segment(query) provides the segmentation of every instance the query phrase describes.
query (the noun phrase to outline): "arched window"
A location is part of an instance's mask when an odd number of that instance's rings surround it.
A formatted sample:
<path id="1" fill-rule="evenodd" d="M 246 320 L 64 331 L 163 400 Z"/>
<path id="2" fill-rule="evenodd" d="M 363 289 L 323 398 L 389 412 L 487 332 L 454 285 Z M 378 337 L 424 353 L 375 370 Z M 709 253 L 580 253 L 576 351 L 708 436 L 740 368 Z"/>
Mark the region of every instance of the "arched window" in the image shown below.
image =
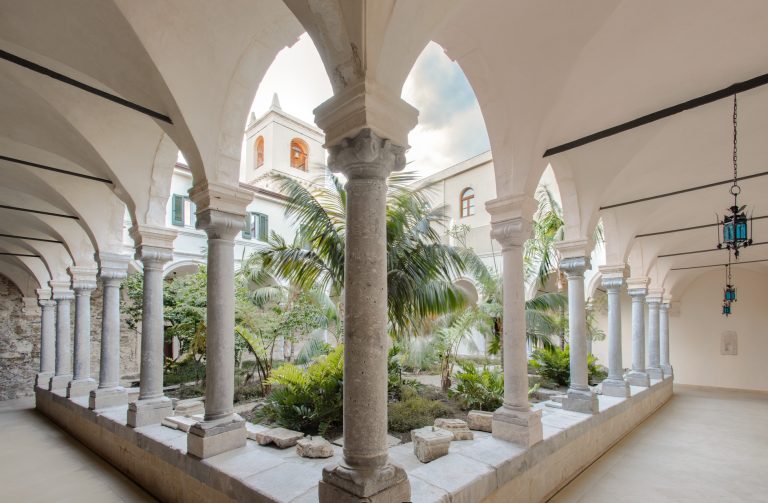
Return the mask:
<path id="1" fill-rule="evenodd" d="M 475 193 L 473 189 L 468 187 L 464 189 L 461 193 L 460 198 L 460 217 L 467 217 L 475 214 Z"/>
<path id="2" fill-rule="evenodd" d="M 308 169 L 308 146 L 302 139 L 295 138 L 291 141 L 290 162 L 291 167 L 305 171 Z"/>
<path id="3" fill-rule="evenodd" d="M 256 140 L 255 145 L 255 167 L 257 168 L 261 167 L 264 163 L 264 140 L 263 136 L 259 136 Z"/>

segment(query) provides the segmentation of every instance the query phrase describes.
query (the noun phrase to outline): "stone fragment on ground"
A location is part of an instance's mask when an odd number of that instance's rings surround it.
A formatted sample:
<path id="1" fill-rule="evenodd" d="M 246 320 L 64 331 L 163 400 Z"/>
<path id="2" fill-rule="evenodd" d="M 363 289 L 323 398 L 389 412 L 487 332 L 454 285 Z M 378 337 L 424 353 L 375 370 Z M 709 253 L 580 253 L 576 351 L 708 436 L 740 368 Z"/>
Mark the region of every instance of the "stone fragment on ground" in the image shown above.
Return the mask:
<path id="1" fill-rule="evenodd" d="M 246 422 L 247 438 L 251 440 L 257 441 L 256 434 L 262 432 L 269 430 L 269 428 L 263 425 L 259 424 L 255 424 L 250 422 Z"/>
<path id="2" fill-rule="evenodd" d="M 298 440 L 296 444 L 296 449 L 298 454 L 303 457 L 312 458 L 327 458 L 332 457 L 334 453 L 332 444 L 322 437 L 318 436 L 313 437 L 309 436 Z"/>
<path id="3" fill-rule="evenodd" d="M 466 440 L 471 440 L 475 437 L 468 427 L 467 422 L 460 419 L 446 418 L 437 418 L 434 422 L 434 426 L 451 432 L 453 435 L 453 440 L 459 441 Z"/>
<path id="4" fill-rule="evenodd" d="M 427 463 L 448 454 L 451 441 L 453 440 L 453 432 L 432 426 L 429 426 L 411 431 L 414 453 L 421 463 Z"/>
<path id="5" fill-rule="evenodd" d="M 170 416 L 163 419 L 161 424 L 168 427 L 188 432 L 192 426 L 198 422 L 196 419 L 189 418 L 185 416 Z"/>
<path id="6" fill-rule="evenodd" d="M 260 445 L 266 445 L 273 443 L 278 448 L 283 449 L 294 446 L 296 445 L 298 440 L 304 437 L 303 433 L 283 428 L 265 428 L 264 430 L 258 431 L 254 430 L 253 437 Z"/>
<path id="7" fill-rule="evenodd" d="M 493 412 L 473 410 L 468 413 L 467 423 L 470 430 L 482 431 L 492 433 L 492 426 Z"/>
<path id="8" fill-rule="evenodd" d="M 180 416 L 187 416 L 187 417 L 204 413 L 204 402 L 198 398 L 193 399 L 189 399 L 183 400 L 178 401 L 174 409 L 175 415 Z"/>

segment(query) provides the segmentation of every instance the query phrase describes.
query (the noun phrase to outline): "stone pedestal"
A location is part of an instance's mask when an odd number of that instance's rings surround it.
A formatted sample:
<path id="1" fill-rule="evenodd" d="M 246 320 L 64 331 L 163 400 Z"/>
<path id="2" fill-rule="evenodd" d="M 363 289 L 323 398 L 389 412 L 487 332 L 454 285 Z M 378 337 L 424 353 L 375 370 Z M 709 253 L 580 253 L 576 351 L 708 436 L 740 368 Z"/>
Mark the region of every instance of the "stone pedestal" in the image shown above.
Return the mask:
<path id="1" fill-rule="evenodd" d="M 73 397 L 88 396 L 92 390 L 95 390 L 98 386 L 97 380 L 91 378 L 90 378 L 76 380 L 74 379 L 67 384 L 67 397 Z"/>
<path id="2" fill-rule="evenodd" d="M 126 389 L 120 386 L 114 386 L 116 387 L 104 388 L 98 388 L 89 392 L 89 409 L 95 410 L 107 408 L 124 405 L 129 402 L 129 397 Z"/>
<path id="3" fill-rule="evenodd" d="M 494 412 L 491 427 L 493 437 L 504 440 L 516 443 L 522 446 L 527 447 L 532 446 L 543 439 L 543 427 L 541 421 L 541 410 L 532 410 L 529 408 L 518 410 L 503 405 Z"/>
<path id="4" fill-rule="evenodd" d="M 55 375 L 51 377 L 49 381 L 48 388 L 50 391 L 65 390 L 67 389 L 68 385 L 72 379 L 72 374 L 63 374 L 61 375 Z"/>
<path id="5" fill-rule="evenodd" d="M 46 389 L 46 390 L 50 389 L 50 382 L 52 377 L 54 377 L 53 372 L 40 372 L 36 374 L 35 383 L 35 387 L 38 388 Z"/>
<path id="6" fill-rule="evenodd" d="M 568 279 L 570 371 L 570 385 L 566 396 L 562 402 L 562 409 L 578 412 L 593 414 L 599 412 L 599 405 L 596 395 L 589 387 L 588 380 L 586 332 L 586 317 L 584 293 L 584 271 L 590 267 L 589 259 L 586 255 L 586 242 L 562 242 L 557 245 L 561 256 L 560 267 L 566 274 Z"/>
<path id="7" fill-rule="evenodd" d="M 153 424 L 158 424 L 162 422 L 164 418 L 173 414 L 172 400 L 164 396 L 153 399 L 138 400 L 129 404 L 127 414 L 127 424 L 132 427 L 141 427 Z"/>
<path id="8" fill-rule="evenodd" d="M 407 502 L 411 501 L 411 494 L 410 485 L 406 473 L 401 467 L 389 464 L 367 474 L 339 465 L 323 467 L 323 478 L 319 484 L 319 496 L 320 502 L 337 503 L 384 503 Z"/>
<path id="9" fill-rule="evenodd" d="M 187 436 L 187 451 L 189 455 L 200 459 L 204 459 L 235 449 L 246 446 L 247 434 L 244 420 L 234 413 L 232 420 L 219 424 L 212 422 L 200 422 L 191 427 Z"/>

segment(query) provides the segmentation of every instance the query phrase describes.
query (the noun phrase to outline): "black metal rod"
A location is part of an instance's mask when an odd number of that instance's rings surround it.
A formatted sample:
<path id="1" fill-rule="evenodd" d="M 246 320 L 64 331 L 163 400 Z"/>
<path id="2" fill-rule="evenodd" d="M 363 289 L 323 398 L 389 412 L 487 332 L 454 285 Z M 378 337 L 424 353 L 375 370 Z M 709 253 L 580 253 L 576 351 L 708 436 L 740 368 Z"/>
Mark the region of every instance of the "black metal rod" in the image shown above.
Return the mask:
<path id="1" fill-rule="evenodd" d="M 40 210 L 36 210 L 0 204 L 0 209 L 4 209 L 20 211 L 52 216 L 72 219 L 79 220 L 79 217 L 71 215 L 64 214 L 45 211 Z"/>
<path id="2" fill-rule="evenodd" d="M 551 156 L 642 126 L 682 112 L 695 108 L 768 84 L 768 73 L 746 81 L 733 84 L 725 88 L 663 109 L 583 137 L 546 150 L 543 157 Z"/>
<path id="3" fill-rule="evenodd" d="M 727 266 L 727 263 L 723 263 L 719 264 L 715 264 L 699 266 L 694 266 L 674 268 L 670 269 L 670 271 L 675 271 L 704 268 L 717 267 Z M 753 263 L 768 262 L 768 259 L 760 259 L 758 260 L 745 261 L 735 262 L 731 263 L 731 266 L 747 264 Z"/>
<path id="4" fill-rule="evenodd" d="M 110 184 L 114 184 L 111 180 L 90 175 L 70 171 L 23 160 L 1 155 L 0 156 L 0 160 L 2 160 L 14 163 L 37 168 L 58 173 L 59 173 L 105 183 Z"/>
<path id="5" fill-rule="evenodd" d="M 59 240 L 45 238 L 41 238 L 26 236 L 16 235 L 10 234 L 0 233 L 0 237 L 13 238 L 17 239 L 37 241 L 44 242 L 59 244 L 63 244 L 63 242 Z"/>
<path id="6" fill-rule="evenodd" d="M 12 256 L 23 257 L 40 258 L 40 256 L 35 254 L 14 253 L 6 252 L 0 252 L 1 257 L 2 256 Z"/>
<path id="7" fill-rule="evenodd" d="M 658 254 L 658 258 L 663 258 L 702 253 L 711 252 L 723 251 L 723 249 L 713 248 L 708 249 L 683 252 L 659 255 Z M 758 243 L 753 243 L 748 247 L 764 245 L 768 244 L 768 242 L 756 242 Z"/>
<path id="8" fill-rule="evenodd" d="M 4 59 L 8 61 L 38 73 L 75 87 L 90 93 L 141 113 L 170 124 L 174 124 L 168 116 L 122 98 L 66 76 L 48 68 L 2 50 L 0 50 L 0 58 Z"/>
<path id="9" fill-rule="evenodd" d="M 701 225 L 668 230 L 646 233 L 636 235 L 635 238 L 648 237 L 667 234 L 700 229 L 712 227 L 719 227 L 719 222 Z M 753 220 L 757 220 L 764 219 L 768 218 L 768 214 L 764 216 L 753 217 Z M 719 232 L 718 235 L 719 238 Z"/>
<path id="10" fill-rule="evenodd" d="M 684 189 L 676 191 L 646 197 L 634 200 L 602 206 L 598 209 L 603 210 L 654 200 L 682 194 L 733 183 L 733 179 L 730 179 Z M 736 178 L 740 181 L 761 177 L 768 175 L 768 171 Z"/>

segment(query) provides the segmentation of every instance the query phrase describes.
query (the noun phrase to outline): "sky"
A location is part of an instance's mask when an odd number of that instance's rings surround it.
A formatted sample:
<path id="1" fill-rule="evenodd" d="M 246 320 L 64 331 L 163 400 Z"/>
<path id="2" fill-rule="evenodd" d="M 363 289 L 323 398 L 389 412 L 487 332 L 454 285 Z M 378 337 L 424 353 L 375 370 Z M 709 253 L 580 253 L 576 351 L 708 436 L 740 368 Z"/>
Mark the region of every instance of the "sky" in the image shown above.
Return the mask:
<path id="1" fill-rule="evenodd" d="M 407 154 L 408 168 L 426 176 L 490 149 L 485 126 L 476 97 L 458 64 L 450 60 L 439 45 L 430 42 L 417 60 L 403 88 L 403 98 L 420 111 L 419 123 L 409 136 L 410 149 Z M 297 43 L 278 54 L 258 89 L 251 111 L 258 117 L 266 113 L 274 93 L 278 93 L 281 106 L 284 111 L 310 123 L 314 123 L 313 109 L 332 96 L 331 86 L 318 53 L 308 35 L 304 33 Z M 296 68 L 302 68 L 301 77 L 297 79 Z"/>

